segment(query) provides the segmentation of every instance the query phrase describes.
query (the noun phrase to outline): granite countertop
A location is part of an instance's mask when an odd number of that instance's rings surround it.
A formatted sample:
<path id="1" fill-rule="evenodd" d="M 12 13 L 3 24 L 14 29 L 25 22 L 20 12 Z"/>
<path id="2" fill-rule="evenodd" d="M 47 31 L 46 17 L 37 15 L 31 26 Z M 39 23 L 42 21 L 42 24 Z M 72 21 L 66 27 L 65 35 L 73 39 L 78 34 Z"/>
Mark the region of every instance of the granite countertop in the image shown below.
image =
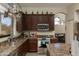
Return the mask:
<path id="1" fill-rule="evenodd" d="M 69 49 L 68 50 L 66 48 L 70 48 L 70 46 L 66 44 L 62 43 L 60 45 L 62 45 L 63 47 L 56 48 L 54 47 L 54 44 L 47 44 L 47 49 L 50 56 L 70 56 L 70 54 L 68 53 Z M 65 48 L 65 47 L 67 47 Z M 62 50 L 62 49 L 64 49 Z"/>
<path id="2" fill-rule="evenodd" d="M 8 46 L 2 46 L 2 48 L 0 46 L 0 51 L 1 49 L 4 51 L 0 52 L 0 56 L 7 56 L 15 50 L 25 42 L 28 38 L 19 38 L 21 39 L 17 39 L 15 43 L 14 41 L 14 45 L 11 45 L 11 44 Z"/>

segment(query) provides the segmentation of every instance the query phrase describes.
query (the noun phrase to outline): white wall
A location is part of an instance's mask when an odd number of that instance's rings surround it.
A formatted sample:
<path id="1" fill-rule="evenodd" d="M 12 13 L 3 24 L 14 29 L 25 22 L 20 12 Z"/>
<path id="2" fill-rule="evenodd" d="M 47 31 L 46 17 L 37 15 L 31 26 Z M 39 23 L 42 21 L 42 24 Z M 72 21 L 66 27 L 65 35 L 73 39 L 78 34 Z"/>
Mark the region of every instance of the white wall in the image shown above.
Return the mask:
<path id="1" fill-rule="evenodd" d="M 71 51 L 72 55 L 75 55 L 75 50 L 74 47 L 75 49 L 74 41 L 74 37 L 73 39 L 74 35 L 73 36 L 74 28 L 74 21 L 69 21 L 71 22 L 66 22 L 66 43 L 70 44 L 71 46 Z"/>
<path id="2" fill-rule="evenodd" d="M 77 3 L 75 4 L 73 4 L 67 8 L 67 20 L 72 20 L 73 19 L 74 21 L 74 14 L 76 10 L 79 10 L 79 4 Z"/>
<path id="3" fill-rule="evenodd" d="M 65 33 L 65 25 L 61 26 L 63 25 L 55 25 L 55 33 Z"/>
<path id="4" fill-rule="evenodd" d="M 76 10 L 79 10 L 79 4 L 74 4 L 72 5 L 67 8 L 67 20 L 65 21 L 70 22 L 68 21 L 73 21 L 73 22 L 70 23 L 72 24 L 71 26 L 69 22 L 69 25 L 68 23 L 66 24 L 66 28 L 67 26 L 68 28 L 66 32 L 67 35 L 66 36 L 67 43 L 70 43 L 71 44 L 72 54 L 73 55 L 79 55 L 79 51 L 78 53 L 79 49 L 78 45 L 79 47 L 78 42 L 75 38 L 74 40 L 74 22 L 75 19 L 78 20 L 79 20 L 79 19 L 77 19 L 77 14 L 75 18 L 75 15 Z"/>

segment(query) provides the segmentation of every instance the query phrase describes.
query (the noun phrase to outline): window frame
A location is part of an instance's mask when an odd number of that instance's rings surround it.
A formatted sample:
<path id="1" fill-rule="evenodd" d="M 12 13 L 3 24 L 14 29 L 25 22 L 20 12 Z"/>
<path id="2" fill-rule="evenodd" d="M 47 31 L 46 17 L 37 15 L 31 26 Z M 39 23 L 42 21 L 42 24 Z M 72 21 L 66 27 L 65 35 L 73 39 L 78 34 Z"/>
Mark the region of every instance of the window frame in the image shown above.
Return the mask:
<path id="1" fill-rule="evenodd" d="M 11 33 L 4 34 L 4 36 L 1 32 L 0 34 L 0 38 L 2 38 L 6 37 L 11 36 Z M 1 22 L 2 18 L 2 14 L 4 19 L 4 14 L 2 13 L 0 13 L 0 24 L 1 28 L 0 31 L 2 31 L 2 24 Z M 11 22 L 12 22 L 12 21 L 11 20 Z M 12 27 L 12 24 L 11 25 Z M 12 29 L 11 28 L 11 30 L 12 30 Z"/>

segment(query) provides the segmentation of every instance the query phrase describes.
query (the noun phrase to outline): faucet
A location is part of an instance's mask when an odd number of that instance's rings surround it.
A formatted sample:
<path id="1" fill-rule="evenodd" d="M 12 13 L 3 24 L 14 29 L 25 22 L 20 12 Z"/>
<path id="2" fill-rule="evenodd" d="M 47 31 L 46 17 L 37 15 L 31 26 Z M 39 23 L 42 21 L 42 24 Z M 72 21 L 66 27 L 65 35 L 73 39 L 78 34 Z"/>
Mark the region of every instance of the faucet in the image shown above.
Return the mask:
<path id="1" fill-rule="evenodd" d="M 9 37 L 8 40 L 8 44 L 12 46 L 13 48 L 16 41 L 15 38 Z"/>

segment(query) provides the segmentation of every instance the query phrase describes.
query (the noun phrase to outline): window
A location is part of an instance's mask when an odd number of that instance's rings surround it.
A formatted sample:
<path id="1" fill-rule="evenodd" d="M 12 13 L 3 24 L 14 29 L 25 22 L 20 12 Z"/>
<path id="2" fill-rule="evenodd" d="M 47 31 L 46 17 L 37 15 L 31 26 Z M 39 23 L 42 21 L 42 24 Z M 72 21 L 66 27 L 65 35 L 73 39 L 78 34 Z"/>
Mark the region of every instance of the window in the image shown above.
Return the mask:
<path id="1" fill-rule="evenodd" d="M 11 34 L 12 26 L 12 21 L 11 17 L 4 17 L 4 14 L 1 14 L 1 20 L 0 18 L 1 28 L 1 33 L 0 34 L 2 35 L 6 35 Z"/>
<path id="2" fill-rule="evenodd" d="M 12 22 L 10 17 L 5 17 L 7 18 L 3 18 L 1 21 L 2 24 L 7 26 L 11 26 L 11 22 Z"/>
<path id="3" fill-rule="evenodd" d="M 55 25 L 64 25 L 64 20 L 60 19 L 59 17 L 55 17 Z"/>
<path id="4" fill-rule="evenodd" d="M 60 20 L 57 16 L 55 19 L 55 25 L 60 25 Z"/>

